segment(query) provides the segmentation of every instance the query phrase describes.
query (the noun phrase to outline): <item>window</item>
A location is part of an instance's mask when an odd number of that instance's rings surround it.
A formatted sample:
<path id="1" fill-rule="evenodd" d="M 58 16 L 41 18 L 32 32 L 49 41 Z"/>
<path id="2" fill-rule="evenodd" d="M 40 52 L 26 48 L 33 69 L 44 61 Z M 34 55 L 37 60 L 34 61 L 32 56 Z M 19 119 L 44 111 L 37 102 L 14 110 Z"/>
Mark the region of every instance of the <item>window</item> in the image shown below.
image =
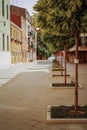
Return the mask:
<path id="1" fill-rule="evenodd" d="M 81 37 L 81 45 L 84 46 L 84 41 L 85 43 L 84 38 L 84 37 Z"/>
<path id="2" fill-rule="evenodd" d="M 2 34 L 2 40 L 3 48 L 3 52 L 5 49 L 5 36 L 6 35 Z"/>
<path id="3" fill-rule="evenodd" d="M 15 28 L 14 30 L 14 40 L 15 38 Z"/>
<path id="4" fill-rule="evenodd" d="M 4 0 L 2 0 L 2 16 L 4 16 Z"/>
<path id="5" fill-rule="evenodd" d="M 87 37 L 81 37 L 81 45 L 83 46 L 87 46 Z"/>
<path id="6" fill-rule="evenodd" d="M 85 39 L 86 47 L 87 45 L 87 37 L 86 35 Z"/>
<path id="7" fill-rule="evenodd" d="M 17 39 L 19 42 L 19 31 L 17 35 Z"/>
<path id="8" fill-rule="evenodd" d="M 28 31 L 30 31 L 30 26 L 28 24 Z"/>
<path id="9" fill-rule="evenodd" d="M 7 18 L 8 20 L 8 4 L 6 7 Z"/>
<path id="10" fill-rule="evenodd" d="M 12 26 L 10 29 L 11 39 L 12 37 Z"/>
<path id="11" fill-rule="evenodd" d="M 7 35 L 7 51 L 9 51 L 9 37 Z"/>
<path id="12" fill-rule="evenodd" d="M 17 39 L 17 30 L 16 32 L 16 41 Z"/>

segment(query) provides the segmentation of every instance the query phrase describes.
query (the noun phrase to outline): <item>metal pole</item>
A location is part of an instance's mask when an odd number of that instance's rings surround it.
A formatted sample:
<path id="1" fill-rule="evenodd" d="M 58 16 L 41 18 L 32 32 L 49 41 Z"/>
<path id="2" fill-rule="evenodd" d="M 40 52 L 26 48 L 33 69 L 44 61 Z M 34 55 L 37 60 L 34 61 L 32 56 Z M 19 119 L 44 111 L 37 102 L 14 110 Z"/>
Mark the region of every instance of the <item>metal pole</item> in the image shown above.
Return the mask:
<path id="1" fill-rule="evenodd" d="M 78 61 L 79 63 L 78 56 L 78 44 L 79 40 L 78 36 L 78 32 L 75 33 L 76 46 L 75 57 L 76 57 L 75 62 L 75 111 L 77 114 L 78 110 Z"/>
<path id="2" fill-rule="evenodd" d="M 66 46 L 64 44 L 64 64 L 65 68 L 64 66 L 65 70 L 65 83 L 64 81 L 66 87 Z"/>

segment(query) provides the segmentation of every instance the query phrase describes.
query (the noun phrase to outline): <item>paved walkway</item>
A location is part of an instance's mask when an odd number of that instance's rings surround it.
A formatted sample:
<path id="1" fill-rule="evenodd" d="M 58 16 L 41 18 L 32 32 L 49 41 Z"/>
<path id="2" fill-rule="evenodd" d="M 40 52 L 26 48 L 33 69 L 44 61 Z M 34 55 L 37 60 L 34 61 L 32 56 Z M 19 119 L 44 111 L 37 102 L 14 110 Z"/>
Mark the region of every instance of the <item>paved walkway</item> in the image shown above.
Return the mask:
<path id="1" fill-rule="evenodd" d="M 59 105 L 70 104 L 74 104 L 74 89 L 50 89 L 51 76 L 50 75 L 50 68 L 51 64 L 49 62 L 45 61 L 40 61 L 32 63 L 19 65 L 15 67 L 11 67 L 6 69 L 0 70 L 0 119 L 0 130 L 87 130 L 87 124 L 47 124 L 46 120 L 47 110 L 47 106 L 50 105 Z M 86 80 L 87 76 L 87 64 L 85 65 L 80 65 L 80 74 L 79 79 L 80 77 L 80 83 L 82 83 L 83 87 L 82 89 L 79 89 L 79 104 L 87 104 L 87 84 Z M 74 76 L 73 71 L 74 68 L 72 64 L 68 64 L 68 71 L 72 73 L 73 77 Z"/>

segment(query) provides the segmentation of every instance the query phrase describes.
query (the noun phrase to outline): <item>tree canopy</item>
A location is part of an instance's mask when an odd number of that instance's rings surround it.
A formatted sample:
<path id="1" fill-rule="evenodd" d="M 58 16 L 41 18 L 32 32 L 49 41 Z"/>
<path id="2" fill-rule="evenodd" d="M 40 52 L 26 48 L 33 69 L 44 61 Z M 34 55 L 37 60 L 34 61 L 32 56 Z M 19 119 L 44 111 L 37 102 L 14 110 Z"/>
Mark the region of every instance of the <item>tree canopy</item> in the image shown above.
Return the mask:
<path id="1" fill-rule="evenodd" d="M 54 47 L 55 49 L 57 46 L 58 50 L 60 47 L 60 51 L 63 47 L 63 44 L 60 43 L 64 42 L 64 38 L 66 35 L 67 43 L 67 48 L 71 47 L 75 44 L 72 33 L 73 34 L 75 34 L 76 30 L 79 33 L 87 31 L 87 1 L 85 0 L 75 0 L 77 1 L 69 0 L 50 0 L 38 0 L 35 6 L 34 5 L 34 10 L 37 11 L 37 24 L 40 28 L 44 30 L 45 34 L 44 32 L 43 38 L 45 41 L 46 42 L 52 44 Z"/>
<path id="2" fill-rule="evenodd" d="M 37 17 L 37 21 L 39 26 L 48 32 L 55 35 L 59 35 L 60 33 L 64 33 L 69 31 L 71 32 L 75 32 L 77 30 L 81 32 L 82 31 L 83 31 L 87 30 L 87 1 L 85 0 L 75 0 L 77 1 L 69 0 L 52 0 L 54 1 L 50 0 L 38 0 L 37 4 L 34 6 L 34 10 L 36 10 L 38 12 Z"/>

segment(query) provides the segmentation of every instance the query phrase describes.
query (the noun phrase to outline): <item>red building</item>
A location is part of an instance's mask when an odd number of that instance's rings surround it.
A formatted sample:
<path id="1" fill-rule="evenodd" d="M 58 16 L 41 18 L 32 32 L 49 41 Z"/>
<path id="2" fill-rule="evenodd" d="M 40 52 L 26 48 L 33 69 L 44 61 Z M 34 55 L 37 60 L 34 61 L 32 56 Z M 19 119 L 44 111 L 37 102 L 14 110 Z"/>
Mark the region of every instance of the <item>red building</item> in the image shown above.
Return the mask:
<path id="1" fill-rule="evenodd" d="M 11 13 L 10 16 L 10 20 L 14 23 L 21 28 L 21 16 L 17 14 L 13 13 Z"/>

